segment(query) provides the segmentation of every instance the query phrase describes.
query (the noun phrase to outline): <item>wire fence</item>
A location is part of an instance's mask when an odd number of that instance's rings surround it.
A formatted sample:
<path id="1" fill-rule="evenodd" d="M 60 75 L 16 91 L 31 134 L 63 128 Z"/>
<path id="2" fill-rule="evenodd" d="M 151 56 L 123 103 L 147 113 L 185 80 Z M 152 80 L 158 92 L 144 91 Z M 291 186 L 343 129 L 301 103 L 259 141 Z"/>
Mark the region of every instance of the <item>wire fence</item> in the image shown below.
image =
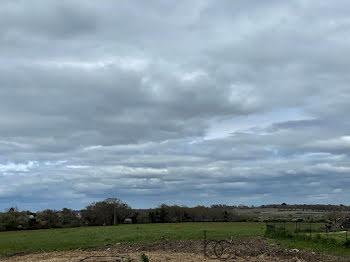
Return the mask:
<path id="1" fill-rule="evenodd" d="M 275 231 L 280 230 L 284 230 L 290 233 L 307 235 L 311 237 L 316 234 L 326 238 L 333 238 L 339 240 L 349 240 L 350 236 L 348 232 L 348 228 L 333 228 L 324 223 L 308 221 L 266 221 L 266 230 L 269 231 L 273 230 Z"/>

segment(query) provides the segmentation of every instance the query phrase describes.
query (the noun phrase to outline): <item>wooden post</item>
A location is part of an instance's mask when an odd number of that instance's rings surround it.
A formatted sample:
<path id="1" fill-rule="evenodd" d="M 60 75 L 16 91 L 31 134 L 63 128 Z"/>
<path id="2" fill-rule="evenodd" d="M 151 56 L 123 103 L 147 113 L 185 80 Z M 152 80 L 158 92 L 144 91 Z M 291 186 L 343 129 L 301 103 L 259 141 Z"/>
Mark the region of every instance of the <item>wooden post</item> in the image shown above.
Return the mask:
<path id="1" fill-rule="evenodd" d="M 346 227 L 346 240 L 348 240 L 348 229 Z"/>
<path id="2" fill-rule="evenodd" d="M 312 233 L 311 222 L 309 224 L 310 235 L 310 239 L 312 237 Z"/>
<path id="3" fill-rule="evenodd" d="M 207 231 L 205 229 L 204 231 L 204 248 L 203 253 L 204 251 L 204 256 L 206 259 L 207 255 L 207 249 L 206 251 L 207 247 L 207 234 L 206 236 Z"/>

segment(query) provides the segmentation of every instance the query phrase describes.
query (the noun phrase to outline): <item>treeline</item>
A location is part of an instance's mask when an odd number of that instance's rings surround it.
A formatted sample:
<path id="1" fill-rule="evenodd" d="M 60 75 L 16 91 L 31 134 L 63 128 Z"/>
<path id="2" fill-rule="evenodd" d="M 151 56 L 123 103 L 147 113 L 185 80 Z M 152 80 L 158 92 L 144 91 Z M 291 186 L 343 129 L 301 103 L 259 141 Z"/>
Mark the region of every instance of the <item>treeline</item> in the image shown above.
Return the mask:
<path id="1" fill-rule="evenodd" d="M 162 223 L 193 222 L 227 222 L 250 221 L 254 220 L 251 217 L 238 215 L 231 207 L 223 206 L 217 206 L 206 207 L 204 206 L 188 207 L 173 205 L 175 206 L 169 206 L 164 204 L 159 207 L 155 209 L 139 210 L 139 218 L 137 221 L 141 223 Z"/>
<path id="2" fill-rule="evenodd" d="M 61 210 L 46 210 L 37 212 L 25 211 L 20 211 L 15 208 L 9 208 L 6 212 L 0 213 L 0 231 L 22 230 L 72 227 L 89 226 L 115 225 L 123 223 L 131 223 L 135 224 L 142 223 L 163 223 L 186 222 L 224 222 L 247 221 L 252 221 L 252 218 L 245 216 L 240 216 L 235 212 L 233 207 L 224 205 L 214 205 L 210 207 L 201 206 L 193 207 L 179 206 L 175 205 L 171 206 L 163 204 L 157 208 L 151 209 L 133 209 L 128 205 L 120 200 L 115 198 L 109 198 L 103 201 L 95 202 L 89 205 L 84 209 L 78 211 L 65 208 Z"/>
<path id="3" fill-rule="evenodd" d="M 253 218 L 239 211 L 239 209 L 270 208 L 289 210 L 309 210 L 331 212 L 346 211 L 350 211 L 350 207 L 342 205 L 337 206 L 333 205 L 286 205 L 288 204 L 265 205 L 258 207 L 218 205 L 213 205 L 209 207 L 201 206 L 192 207 L 180 206 L 175 205 L 171 206 L 163 204 L 156 208 L 152 209 L 133 209 L 127 204 L 116 198 L 108 198 L 106 200 L 92 203 L 81 210 L 73 210 L 66 208 L 59 210 L 46 210 L 37 212 L 25 211 L 20 211 L 15 208 L 9 208 L 6 212 L 0 213 L 0 231 L 4 231 L 30 229 L 39 229 L 90 226 L 115 225 L 125 223 L 141 224 L 148 223 L 164 223 L 187 222 L 227 222 L 250 221 L 258 220 L 258 218 Z"/>

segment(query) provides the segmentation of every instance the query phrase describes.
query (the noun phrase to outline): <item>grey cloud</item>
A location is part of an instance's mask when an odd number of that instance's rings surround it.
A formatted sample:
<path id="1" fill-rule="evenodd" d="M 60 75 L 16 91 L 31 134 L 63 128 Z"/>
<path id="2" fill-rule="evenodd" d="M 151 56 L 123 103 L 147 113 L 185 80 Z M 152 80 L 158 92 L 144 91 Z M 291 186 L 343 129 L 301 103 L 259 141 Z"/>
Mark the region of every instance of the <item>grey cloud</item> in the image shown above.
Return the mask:
<path id="1" fill-rule="evenodd" d="M 345 0 L 332 3 L 298 0 L 287 2 L 275 1 L 252 3 L 245 1 L 173 1 L 167 2 L 153 1 L 117 2 L 53 1 L 2 1 L 0 5 L 0 150 L 0 208 L 10 205 L 33 209 L 71 207 L 80 208 L 92 201 L 115 195 L 137 207 L 152 206 L 165 202 L 190 205 L 218 203 L 239 204 L 259 204 L 275 202 L 346 203 L 349 168 L 349 87 L 348 17 L 349 6 Z"/>
<path id="2" fill-rule="evenodd" d="M 5 1 L 2 3 L 1 16 L 1 25 L 0 29 L 3 33 L 5 41 L 7 37 L 16 36 L 21 37 L 21 34 L 28 34 L 24 35 L 29 39 L 38 37 L 58 39 L 60 38 L 75 37 L 78 35 L 83 35 L 88 32 L 93 33 L 96 27 L 96 23 L 94 15 L 86 9 L 86 5 L 77 5 L 77 3 L 64 1 L 54 2 L 47 4 L 43 1 L 34 1 L 29 4 L 24 1 Z"/>

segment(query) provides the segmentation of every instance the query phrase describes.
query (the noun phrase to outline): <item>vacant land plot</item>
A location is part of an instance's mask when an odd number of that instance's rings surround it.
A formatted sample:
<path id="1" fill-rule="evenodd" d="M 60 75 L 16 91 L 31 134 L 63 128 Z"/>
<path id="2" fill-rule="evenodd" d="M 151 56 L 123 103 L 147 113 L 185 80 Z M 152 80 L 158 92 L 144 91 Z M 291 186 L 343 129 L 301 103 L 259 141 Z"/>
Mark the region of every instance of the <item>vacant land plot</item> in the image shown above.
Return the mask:
<path id="1" fill-rule="evenodd" d="M 0 255 L 6 255 L 23 252 L 48 251 L 54 251 L 76 249 L 80 248 L 83 249 L 107 245 L 113 245 L 118 242 L 154 242 L 162 240 L 160 239 L 179 240 L 203 239 L 203 231 L 207 230 L 208 237 L 220 239 L 232 237 L 251 237 L 264 235 L 265 223 L 246 223 L 196 223 L 166 224 L 118 225 L 120 226 L 98 227 L 87 227 L 63 229 L 36 230 L 32 231 L 0 232 Z"/>
<path id="2" fill-rule="evenodd" d="M 84 251 L 80 250 L 33 254 L 22 256 L 16 256 L 8 258 L 4 258 L 3 261 L 10 262 L 30 262 L 34 261 L 47 262 L 77 262 L 81 261 L 92 262 L 98 262 L 117 261 L 121 262 L 132 261 L 140 261 L 140 257 L 142 253 L 146 254 L 149 258 L 151 262 L 170 261 L 184 261 L 188 262 L 201 261 L 219 261 L 206 258 L 203 253 L 203 241 L 198 240 L 186 241 L 164 241 L 156 243 L 119 243 L 109 247 L 101 248 L 94 250 Z M 232 239 L 231 245 L 232 249 L 232 258 L 227 261 L 248 262 L 315 262 L 344 262 L 349 260 L 341 258 L 330 257 L 330 256 L 292 249 L 286 249 L 278 245 L 271 245 L 265 238 L 241 238 L 237 239 Z"/>
<path id="3" fill-rule="evenodd" d="M 147 252 L 153 261 L 205 261 L 203 254 L 203 232 L 207 231 L 207 237 L 214 239 L 230 239 L 235 247 L 239 247 L 238 261 L 348 261 L 341 258 L 336 259 L 323 255 L 312 254 L 311 250 L 320 253 L 325 253 L 350 257 L 350 250 L 338 245 L 330 245 L 320 242 L 306 241 L 298 239 L 281 239 L 269 241 L 273 243 L 279 243 L 288 248 L 306 249 L 308 252 L 286 250 L 278 245 L 269 245 L 267 240 L 262 238 L 265 232 L 265 223 L 243 222 L 241 223 L 202 223 L 158 224 L 126 225 L 103 227 L 87 227 L 63 229 L 5 232 L 0 232 L 0 260 L 9 261 L 78 261 L 88 256 L 111 255 L 118 256 L 122 259 L 131 258 L 139 258 L 141 252 Z M 16 254 L 28 254 L 24 256 L 10 256 Z M 249 260 L 254 258 L 258 260 Z"/>

